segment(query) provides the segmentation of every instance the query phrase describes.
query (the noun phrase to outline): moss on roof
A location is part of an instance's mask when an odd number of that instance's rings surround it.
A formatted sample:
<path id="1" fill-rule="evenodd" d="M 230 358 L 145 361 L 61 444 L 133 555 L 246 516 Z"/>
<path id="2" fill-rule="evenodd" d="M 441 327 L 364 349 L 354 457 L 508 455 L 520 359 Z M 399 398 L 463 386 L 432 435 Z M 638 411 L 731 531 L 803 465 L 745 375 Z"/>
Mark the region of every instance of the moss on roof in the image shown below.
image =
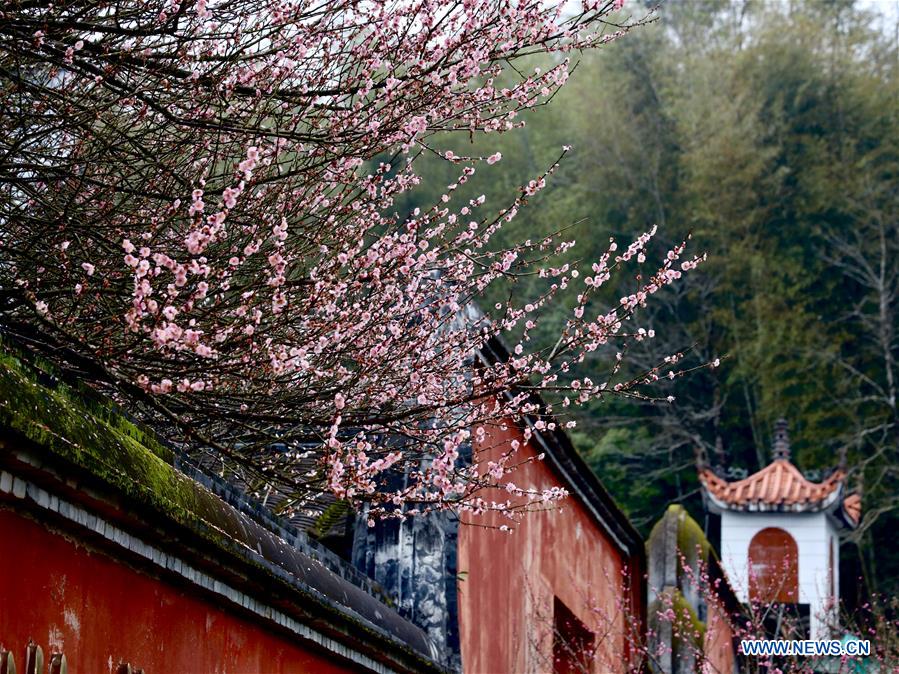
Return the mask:
<path id="1" fill-rule="evenodd" d="M 174 453 L 149 433 L 128 420 L 111 405 L 92 400 L 91 396 L 57 380 L 52 370 L 43 362 L 25 363 L 4 347 L 0 352 L 0 424 L 17 432 L 56 455 L 81 467 L 130 496 L 153 505 L 179 520 L 192 519 L 197 507 L 196 486 L 189 478 L 178 473 L 172 465 Z"/>
<path id="2" fill-rule="evenodd" d="M 678 548 L 684 556 L 688 566 L 695 568 L 698 562 L 707 562 L 715 553 L 710 542 L 695 519 L 689 515 L 684 507 L 678 504 L 674 504 L 668 508 L 678 517 L 677 544 Z M 701 555 L 700 559 L 696 558 Z"/>
<path id="3" fill-rule="evenodd" d="M 663 517 L 656 522 L 651 531 L 646 544 L 647 548 L 664 543 L 658 539 L 663 536 L 666 527 L 671 518 L 676 518 L 676 541 L 677 549 L 684 560 L 679 559 L 679 566 L 683 560 L 692 568 L 696 568 L 699 561 L 706 562 L 717 558 L 717 554 L 699 525 L 680 504 L 672 504 L 667 508 Z"/>
<path id="4" fill-rule="evenodd" d="M 425 671 L 443 671 L 442 667 L 427 659 L 424 632 L 395 615 L 381 602 L 305 556 L 298 566 L 297 562 L 303 554 L 270 532 L 260 534 L 258 524 L 243 519 L 237 511 L 174 467 L 174 453 L 151 433 L 125 418 L 113 403 L 104 402 L 88 388 L 61 382 L 51 365 L 38 359 L 25 359 L 0 339 L 0 429 L 15 432 L 48 453 L 102 481 L 134 503 L 167 520 L 183 526 L 203 542 L 242 560 L 279 584 L 285 570 L 307 589 L 288 583 L 320 605 L 326 614 L 339 614 L 353 623 L 357 636 L 365 633 L 376 639 L 384 639 L 381 629 L 390 633 L 392 653 L 406 652 L 418 663 L 411 669 Z M 336 605 L 342 604 L 367 618 L 360 620 Z M 370 623 L 372 616 L 379 616 L 391 624 Z M 266 560 L 256 560 L 253 552 L 258 551 Z M 268 562 L 283 569 L 276 573 Z M 12 449 L 5 434 L 0 436 Z"/>

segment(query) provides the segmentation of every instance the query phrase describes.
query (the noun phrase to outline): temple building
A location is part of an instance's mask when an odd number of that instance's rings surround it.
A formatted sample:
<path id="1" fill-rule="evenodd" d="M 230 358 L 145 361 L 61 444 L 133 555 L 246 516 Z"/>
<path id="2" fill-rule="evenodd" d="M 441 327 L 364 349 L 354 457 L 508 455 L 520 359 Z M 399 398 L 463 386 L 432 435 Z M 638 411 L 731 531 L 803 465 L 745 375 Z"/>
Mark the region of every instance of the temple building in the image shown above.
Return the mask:
<path id="1" fill-rule="evenodd" d="M 857 528 L 861 515 L 861 500 L 859 494 L 849 493 L 846 484 L 847 473 L 842 464 L 820 482 L 812 482 L 792 462 L 786 420 L 779 420 L 776 425 L 771 463 L 756 473 L 736 481 L 729 481 L 717 471 L 700 461 L 699 474 L 706 511 L 720 516 L 720 554 L 723 567 L 740 601 L 745 603 L 776 604 L 793 618 L 801 636 L 814 639 L 830 638 L 838 626 L 840 533 Z"/>
<path id="2" fill-rule="evenodd" d="M 285 496 L 273 488 L 261 498 L 241 480 L 168 443 L 112 402 L 44 362 L 0 339 L 0 672 L 108 671 L 123 674 L 170 672 L 286 672 L 409 674 L 498 674 L 517 671 L 623 673 L 634 668 L 645 625 L 644 542 L 548 412 L 537 418 L 507 419 L 492 431 L 490 443 L 472 443 L 468 460 L 488 460 L 520 444 L 523 461 L 512 476 L 518 484 L 541 489 L 564 488 L 570 495 L 563 508 L 530 514 L 511 535 L 499 530 L 505 520 L 464 515 L 466 527 L 451 513 L 369 522 L 332 497 L 303 513 L 281 509 Z M 479 356 L 489 363 L 509 356 L 498 342 Z"/>

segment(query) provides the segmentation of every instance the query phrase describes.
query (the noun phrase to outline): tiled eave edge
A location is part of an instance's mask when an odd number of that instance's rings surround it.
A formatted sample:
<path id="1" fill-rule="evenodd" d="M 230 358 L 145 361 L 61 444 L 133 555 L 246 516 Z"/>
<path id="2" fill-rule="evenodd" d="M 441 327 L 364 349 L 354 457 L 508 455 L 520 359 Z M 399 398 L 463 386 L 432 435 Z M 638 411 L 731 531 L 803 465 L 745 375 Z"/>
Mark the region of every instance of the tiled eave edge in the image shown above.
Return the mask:
<path id="1" fill-rule="evenodd" d="M 844 490 L 842 485 L 823 499 L 816 501 L 804 501 L 790 504 L 786 503 L 769 503 L 753 501 L 743 504 L 733 504 L 722 500 L 713 495 L 705 486 L 702 490 L 707 505 L 712 512 L 719 514 L 725 511 L 738 512 L 805 513 L 812 513 L 825 512 L 830 515 L 842 525 L 852 527 L 854 526 L 839 514 Z"/>

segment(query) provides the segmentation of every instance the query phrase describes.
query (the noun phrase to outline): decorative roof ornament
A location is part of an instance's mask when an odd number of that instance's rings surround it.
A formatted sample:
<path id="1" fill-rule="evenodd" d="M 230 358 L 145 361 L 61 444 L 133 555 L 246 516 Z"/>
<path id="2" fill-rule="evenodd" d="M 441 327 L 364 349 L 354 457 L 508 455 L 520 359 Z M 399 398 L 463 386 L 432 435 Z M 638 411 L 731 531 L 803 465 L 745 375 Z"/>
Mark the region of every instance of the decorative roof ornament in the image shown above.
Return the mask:
<path id="1" fill-rule="evenodd" d="M 705 463 L 699 462 L 697 466 L 706 505 L 716 512 L 724 510 L 756 511 L 805 512 L 827 511 L 833 513 L 842 512 L 841 517 L 850 528 L 856 528 L 861 517 L 861 497 L 857 494 L 847 494 L 846 480 L 847 472 L 842 465 L 828 474 L 820 481 L 814 481 L 804 474 L 792 463 L 787 420 L 781 418 L 776 422 L 772 452 L 772 462 L 757 472 L 747 476 L 744 470 L 740 475 L 734 470 L 716 472 Z M 727 478 L 740 478 L 733 481 Z"/>
<path id="2" fill-rule="evenodd" d="M 835 471 L 821 483 L 810 482 L 790 461 L 774 461 L 763 469 L 739 481 L 731 482 L 716 475 L 707 468 L 700 471 L 700 479 L 707 493 L 723 506 L 736 509 L 759 510 L 782 510 L 797 511 L 825 509 L 840 497 L 840 488 L 846 473 Z"/>
<path id="3" fill-rule="evenodd" d="M 791 461 L 791 452 L 788 431 L 788 423 L 785 418 L 781 418 L 776 421 L 773 446 L 773 459 Z"/>
<path id="4" fill-rule="evenodd" d="M 843 506 L 844 509 L 851 522 L 856 525 L 860 522 L 862 513 L 862 506 L 861 495 L 857 493 L 852 493 L 844 499 Z"/>

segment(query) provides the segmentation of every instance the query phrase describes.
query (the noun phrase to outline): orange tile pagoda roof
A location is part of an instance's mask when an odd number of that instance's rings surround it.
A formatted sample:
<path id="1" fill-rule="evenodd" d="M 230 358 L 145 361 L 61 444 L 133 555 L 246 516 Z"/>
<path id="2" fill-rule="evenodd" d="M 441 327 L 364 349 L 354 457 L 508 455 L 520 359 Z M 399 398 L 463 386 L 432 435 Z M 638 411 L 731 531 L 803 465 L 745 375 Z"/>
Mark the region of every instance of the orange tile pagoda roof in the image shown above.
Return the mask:
<path id="1" fill-rule="evenodd" d="M 860 522 L 862 510 L 861 496 L 857 493 L 853 493 L 845 498 L 843 502 L 843 508 L 848 518 L 856 525 Z"/>
<path id="2" fill-rule="evenodd" d="M 821 483 L 810 482 L 788 459 L 777 459 L 763 469 L 744 479 L 734 482 L 729 482 L 715 474 L 712 470 L 706 468 L 700 469 L 700 480 L 707 491 L 714 499 L 723 504 L 740 508 L 749 508 L 761 506 L 786 506 L 790 509 L 804 509 L 803 505 L 811 508 L 824 505 L 824 501 L 838 490 L 845 476 L 845 471 L 837 470 Z"/>
<path id="3" fill-rule="evenodd" d="M 859 524 L 862 512 L 861 498 L 859 494 L 844 495 L 844 481 L 847 475 L 842 468 L 837 469 L 821 482 L 813 482 L 806 478 L 790 460 L 790 444 L 788 434 L 788 422 L 782 418 L 775 423 L 774 441 L 772 449 L 774 460 L 764 468 L 742 480 L 730 482 L 716 474 L 700 459 L 699 476 L 707 502 L 716 511 L 721 509 L 736 510 L 811 512 L 826 510 L 844 525 L 854 528 Z"/>

